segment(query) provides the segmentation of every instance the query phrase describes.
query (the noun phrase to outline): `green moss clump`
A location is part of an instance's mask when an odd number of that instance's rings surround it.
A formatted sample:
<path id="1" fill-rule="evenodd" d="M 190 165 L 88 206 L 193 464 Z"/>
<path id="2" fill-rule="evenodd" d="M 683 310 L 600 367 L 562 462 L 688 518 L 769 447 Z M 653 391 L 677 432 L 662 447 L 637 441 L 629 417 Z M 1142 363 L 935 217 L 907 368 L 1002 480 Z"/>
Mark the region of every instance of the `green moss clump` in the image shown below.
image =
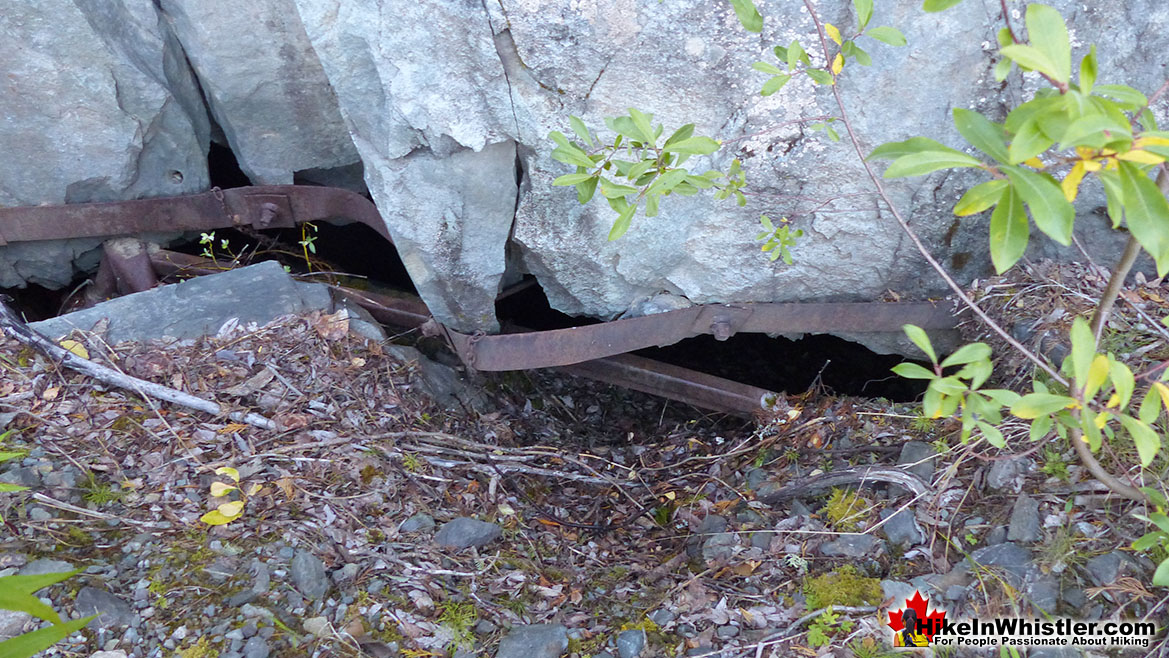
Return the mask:
<path id="1" fill-rule="evenodd" d="M 813 610 L 832 605 L 852 606 L 873 605 L 879 604 L 883 598 L 879 579 L 861 576 L 852 565 L 845 565 L 835 571 L 805 580 L 804 590 L 808 609 Z"/>
<path id="2" fill-rule="evenodd" d="M 175 654 L 175 658 L 218 658 L 219 654 L 218 650 L 210 646 L 210 642 L 207 637 L 201 637 L 198 642 Z"/>
<path id="3" fill-rule="evenodd" d="M 832 528 L 841 532 L 852 532 L 859 529 L 859 523 L 872 505 L 869 501 L 855 492 L 849 492 L 835 487 L 828 501 L 821 510 Z"/>

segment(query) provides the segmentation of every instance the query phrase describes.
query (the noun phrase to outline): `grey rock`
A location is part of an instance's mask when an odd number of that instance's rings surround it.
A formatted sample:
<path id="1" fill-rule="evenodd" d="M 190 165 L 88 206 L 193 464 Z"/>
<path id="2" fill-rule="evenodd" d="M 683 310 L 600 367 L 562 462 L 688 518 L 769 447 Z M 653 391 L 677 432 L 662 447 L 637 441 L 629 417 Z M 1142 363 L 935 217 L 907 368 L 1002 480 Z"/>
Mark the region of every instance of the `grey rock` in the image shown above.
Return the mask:
<path id="1" fill-rule="evenodd" d="M 977 549 L 970 554 L 968 560 L 955 565 L 955 571 L 968 574 L 970 566 L 968 561 L 987 567 L 997 567 L 1003 570 L 1012 586 L 1017 587 L 1021 586 L 1022 582 L 1031 563 L 1032 554 L 1030 550 L 1011 542 L 1006 542 Z"/>
<path id="2" fill-rule="evenodd" d="M 151 2 L 50 1 L 6 5 L 0 27 L 6 37 L 0 45 L 0 61 L 6 62 L 7 85 L 0 101 L 0 140 L 8 156 L 0 166 L 0 207 L 102 201 L 185 194 L 204 190 L 209 182 L 206 157 L 210 126 L 197 86 L 181 50 Z M 75 267 L 96 266 L 96 258 L 89 253 L 101 240 L 91 238 L 41 243 L 19 243 L 0 248 L 0 287 L 22 286 L 27 282 L 59 289 L 75 277 Z"/>
<path id="3" fill-rule="evenodd" d="M 946 589 L 944 596 L 945 600 L 954 602 L 959 601 L 966 595 L 966 588 L 960 585 L 952 585 Z"/>
<path id="4" fill-rule="evenodd" d="M 664 627 L 668 624 L 673 622 L 677 617 L 677 615 L 669 610 L 663 608 L 659 608 L 648 615 L 649 619 L 651 620 L 660 627 Z"/>
<path id="5" fill-rule="evenodd" d="M 747 489 L 756 490 L 769 478 L 769 472 L 761 468 L 752 468 L 747 471 L 745 478 Z"/>
<path id="6" fill-rule="evenodd" d="M 1036 542 L 1041 536 L 1040 528 L 1039 505 L 1037 500 L 1033 499 L 1023 492 L 1017 498 L 1011 515 L 1007 537 L 1008 541 L 1027 543 Z"/>
<path id="7" fill-rule="evenodd" d="M 163 0 L 161 7 L 199 79 L 211 112 L 246 175 L 256 185 L 292 184 L 294 172 L 309 169 L 330 169 L 358 162 L 359 157 L 341 117 L 336 97 L 310 44 L 293 0 L 264 0 L 240 5 L 230 0 Z"/>
<path id="8" fill-rule="evenodd" d="M 820 545 L 819 550 L 822 555 L 829 557 L 861 558 L 883 549 L 883 541 L 871 535 L 863 534 L 859 535 L 843 535 L 832 541 L 826 542 Z"/>
<path id="9" fill-rule="evenodd" d="M 1093 583 L 1097 586 L 1105 586 L 1113 584 L 1121 574 L 1126 562 L 1120 553 L 1113 551 L 1113 552 L 1093 557 L 1085 562 L 1084 567 Z"/>
<path id="10" fill-rule="evenodd" d="M 725 532 L 728 526 L 728 522 L 726 518 L 719 515 L 712 514 L 708 514 L 702 521 L 698 530 L 699 534 L 705 535 Z"/>
<path id="11" fill-rule="evenodd" d="M 723 532 L 718 532 L 706 538 L 702 545 L 701 554 L 704 561 L 708 564 L 719 560 L 724 561 L 729 560 L 734 554 L 739 542 L 738 537 L 736 533 Z"/>
<path id="12" fill-rule="evenodd" d="M 496 654 L 496 658 L 559 658 L 568 646 L 567 628 L 558 624 L 514 625 L 502 640 Z"/>
<path id="13" fill-rule="evenodd" d="M 725 640 L 735 637 L 740 633 L 739 627 L 732 625 L 724 625 L 716 628 L 715 635 L 719 638 Z"/>
<path id="14" fill-rule="evenodd" d="M 460 550 L 470 547 L 482 547 L 501 536 L 502 530 L 498 525 L 466 517 L 459 517 L 444 524 L 435 535 L 434 539 L 437 544 L 444 547 Z"/>
<path id="15" fill-rule="evenodd" d="M 479 634 L 486 634 L 493 633 L 498 627 L 490 621 L 485 619 L 481 619 L 476 624 L 474 628 L 475 632 Z"/>
<path id="16" fill-rule="evenodd" d="M 931 482 L 934 474 L 935 468 L 934 463 L 939 455 L 932 445 L 919 441 L 908 441 L 903 444 L 898 461 L 899 465 L 908 465 L 908 470 L 927 482 Z"/>
<path id="17" fill-rule="evenodd" d="M 646 632 L 641 629 L 631 629 L 619 633 L 616 639 L 616 647 L 620 658 L 639 658 L 642 654 L 645 648 L 647 637 Z"/>
<path id="18" fill-rule="evenodd" d="M 238 607 L 252 602 L 258 597 L 258 593 L 254 590 L 249 588 L 236 593 L 227 599 L 227 605 L 230 607 Z"/>
<path id="19" fill-rule="evenodd" d="M 248 638 L 244 645 L 243 652 L 245 658 L 268 658 L 270 651 L 266 639 L 258 635 Z"/>
<path id="20" fill-rule="evenodd" d="M 697 646 L 686 651 L 686 656 L 700 657 L 705 658 L 722 658 L 722 653 L 714 650 L 714 648 L 709 646 Z"/>
<path id="21" fill-rule="evenodd" d="M 882 519 L 889 519 L 880 527 L 883 533 L 890 543 L 901 546 L 911 546 L 923 542 L 923 535 L 918 525 L 912 508 L 908 507 L 899 511 L 888 509 L 883 509 L 880 514 Z"/>
<path id="22" fill-rule="evenodd" d="M 28 517 L 31 521 L 42 522 L 50 520 L 55 517 L 41 506 L 29 506 L 27 510 Z"/>
<path id="23" fill-rule="evenodd" d="M 451 367 L 437 362 L 428 358 L 415 348 L 401 345 L 386 345 L 382 348 L 399 361 L 416 364 L 419 369 L 425 389 L 438 404 L 449 409 L 467 408 L 481 412 L 485 412 L 489 405 L 487 397 L 480 388 L 469 384 Z"/>
<path id="24" fill-rule="evenodd" d="M 416 532 L 429 531 L 435 527 L 435 522 L 433 518 L 427 514 L 423 513 L 418 513 L 405 520 L 399 527 L 399 531 L 404 533 L 411 532 Z"/>
<path id="25" fill-rule="evenodd" d="M 903 601 L 913 599 L 914 593 L 920 589 L 911 583 L 901 581 L 889 580 L 881 580 L 880 585 L 885 599 L 892 599 L 894 608 L 898 608 Z"/>
<path id="26" fill-rule="evenodd" d="M 319 637 L 323 637 L 330 633 L 330 625 L 327 617 L 313 617 L 304 620 L 302 625 L 305 631 L 312 635 Z"/>
<path id="27" fill-rule="evenodd" d="M 166 337 L 189 338 L 215 334 L 224 323 L 234 317 L 242 324 L 253 322 L 262 325 L 282 315 L 330 309 L 333 301 L 323 285 L 296 283 L 275 260 L 261 263 L 113 299 L 83 310 L 31 324 L 34 329 L 51 338 L 60 338 L 75 328 L 87 330 L 102 318 L 110 318 L 107 339 L 110 343 Z"/>
<path id="28" fill-rule="evenodd" d="M 19 575 L 40 575 L 52 573 L 61 573 L 73 571 L 74 569 L 73 565 L 64 561 L 45 558 L 41 558 L 28 563 L 20 569 Z"/>
<path id="29" fill-rule="evenodd" d="M 323 562 L 309 551 L 301 549 L 297 551 L 291 562 L 290 573 L 293 582 L 299 592 L 309 600 L 321 599 L 329 589 L 329 582 Z"/>
<path id="30" fill-rule="evenodd" d="M 0 640 L 14 637 L 23 633 L 25 625 L 33 619 L 29 613 L 17 611 L 0 609 Z"/>
<path id="31" fill-rule="evenodd" d="M 0 482 L 10 484 L 28 487 L 35 487 L 41 485 L 41 480 L 40 475 L 36 469 L 32 467 L 16 466 L 10 468 L 2 474 L 0 474 Z"/>
<path id="32" fill-rule="evenodd" d="M 998 491 L 1006 490 L 1017 492 L 1022 488 L 1023 476 L 1029 469 L 1031 461 L 1025 457 L 1000 460 L 996 460 L 991 466 L 987 474 L 986 483 L 990 489 Z"/>
<path id="33" fill-rule="evenodd" d="M 1060 597 L 1060 584 L 1058 578 L 1050 574 L 1045 574 L 1036 567 L 1032 566 L 1027 573 L 1025 589 L 1027 599 L 1038 614 L 1054 614 Z"/>
<path id="34" fill-rule="evenodd" d="M 109 628 L 137 625 L 139 617 L 130 605 L 117 596 L 98 588 L 86 586 L 79 591 L 74 602 L 74 608 L 81 616 L 99 615 L 87 624 L 88 629 Z"/>
<path id="35" fill-rule="evenodd" d="M 770 550 L 771 541 L 776 536 L 776 532 L 766 531 L 759 531 L 751 534 L 750 540 L 752 547 L 765 551 Z"/>
<path id="36" fill-rule="evenodd" d="M 1073 610 L 1078 612 L 1087 601 L 1087 597 L 1083 589 L 1078 587 L 1065 587 L 1061 593 L 1061 599 Z"/>
<path id="37" fill-rule="evenodd" d="M 360 569 L 359 565 L 355 563 L 349 563 L 338 569 L 332 573 L 332 578 L 334 582 L 340 585 L 341 584 L 349 582 L 355 579 Z"/>
<path id="38" fill-rule="evenodd" d="M 988 532 L 985 538 L 985 545 L 991 545 L 1000 544 L 1006 541 L 1007 537 L 1007 526 L 996 526 Z"/>

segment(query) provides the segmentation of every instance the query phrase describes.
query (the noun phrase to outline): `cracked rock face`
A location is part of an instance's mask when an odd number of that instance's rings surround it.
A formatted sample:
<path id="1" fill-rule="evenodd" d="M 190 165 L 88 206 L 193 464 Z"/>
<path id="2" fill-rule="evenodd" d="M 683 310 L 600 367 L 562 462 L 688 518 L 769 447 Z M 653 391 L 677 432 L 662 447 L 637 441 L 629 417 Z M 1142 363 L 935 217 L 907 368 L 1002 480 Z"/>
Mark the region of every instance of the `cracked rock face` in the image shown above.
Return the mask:
<path id="1" fill-rule="evenodd" d="M 657 3 L 628 0 L 428 0 L 411 4 L 378 0 L 257 0 L 244 7 L 220 0 L 133 0 L 25 3 L 1 0 L 0 24 L 10 38 L 0 45 L 0 57 L 11 64 L 0 99 L 0 136 L 10 161 L 0 164 L 0 205 L 127 198 L 201 191 L 208 185 L 205 162 L 211 115 L 254 183 L 288 183 L 298 171 L 351 175 L 359 166 L 413 279 L 436 318 L 462 331 L 496 329 L 493 300 L 503 282 L 523 273 L 535 274 L 556 309 L 606 319 L 639 311 L 647 299 L 670 299 L 678 303 L 873 299 L 890 289 L 907 296 L 938 293 L 943 288 L 876 197 L 853 148 L 810 129 L 809 122 L 837 114 L 832 90 L 799 77 L 771 97 L 758 95 L 765 78 L 750 63 L 774 58 L 769 47 L 799 39 L 817 60 L 816 31 L 801 3 L 760 2 L 766 20 L 762 36 L 743 31 L 728 4 L 686 0 Z M 925 14 L 916 5 L 878 5 L 872 24 L 897 26 L 910 44 L 896 49 L 862 38 L 873 66 L 848 65 L 839 88 L 864 149 L 922 134 L 960 148 L 949 114 L 954 107 L 974 108 L 997 120 L 1041 86 L 1037 77 L 1013 75 L 1001 86 L 990 75 L 998 17 L 979 3 L 966 2 L 942 14 Z M 549 130 L 567 131 L 569 114 L 595 128 L 634 105 L 671 130 L 688 121 L 726 146 L 693 166 L 723 168 L 741 158 L 753 193 L 744 208 L 704 196 L 664 199 L 658 218 L 637 217 L 624 239 L 606 241 L 614 214 L 602 203 L 579 206 L 573 190 L 550 185 L 570 168 L 550 158 Z M 1101 82 L 1125 82 L 1150 93 L 1162 83 L 1155 63 L 1169 47 L 1169 5 L 1147 1 L 1113 4 L 1053 2 L 1069 21 L 1077 54 L 1099 42 Z M 985 216 L 956 221 L 949 210 L 979 174 L 962 171 L 887 182 L 890 196 L 935 254 L 965 282 L 989 271 Z M 0 248 L 0 286 L 28 281 L 63 286 L 73 272 L 67 263 L 96 243 Z M 793 251 L 795 265 L 772 264 L 753 241 L 761 214 L 788 218 L 806 234 Z M 1109 263 L 1119 244 L 1101 218 L 1102 192 L 1087 186 L 1081 193 L 1079 231 L 1093 258 Z M 850 2 L 823 3 L 822 20 L 852 26 Z M 1037 238 L 1030 256 L 1072 256 Z M 1164 100 L 1154 111 L 1169 120 Z"/>

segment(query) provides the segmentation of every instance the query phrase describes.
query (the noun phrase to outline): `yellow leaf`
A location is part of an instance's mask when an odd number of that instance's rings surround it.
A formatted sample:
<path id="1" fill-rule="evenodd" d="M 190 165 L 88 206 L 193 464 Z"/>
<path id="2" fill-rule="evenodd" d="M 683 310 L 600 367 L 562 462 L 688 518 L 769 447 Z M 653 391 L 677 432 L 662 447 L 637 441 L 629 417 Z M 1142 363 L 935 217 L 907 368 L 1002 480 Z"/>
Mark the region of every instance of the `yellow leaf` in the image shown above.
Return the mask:
<path id="1" fill-rule="evenodd" d="M 243 510 L 244 506 L 244 501 L 232 501 L 218 506 L 217 511 L 231 520 L 239 517 Z"/>
<path id="2" fill-rule="evenodd" d="M 1038 156 L 1034 156 L 1026 160 L 1022 163 L 1037 169 L 1044 169 L 1046 165 L 1042 161 Z"/>
<path id="3" fill-rule="evenodd" d="M 1120 402 L 1120 397 L 1114 392 L 1110 397 L 1106 405 L 1109 408 L 1115 408 L 1119 406 Z"/>
<path id="4" fill-rule="evenodd" d="M 294 497 L 294 488 L 293 484 L 294 480 L 291 478 L 283 478 L 276 481 L 276 485 L 282 490 L 288 500 L 292 500 Z"/>
<path id="5" fill-rule="evenodd" d="M 1093 159 L 1098 153 L 1096 150 L 1089 147 L 1082 146 L 1078 146 L 1074 148 L 1076 153 L 1080 159 L 1085 160 Z"/>
<path id="6" fill-rule="evenodd" d="M 825 23 L 825 30 L 829 37 L 838 45 L 842 45 L 842 39 L 840 31 L 833 25 L 829 23 Z"/>
<path id="7" fill-rule="evenodd" d="M 1084 393 L 1085 399 L 1090 400 L 1095 397 L 1096 394 L 1107 379 L 1109 372 L 1109 366 L 1107 357 L 1103 355 L 1097 354 L 1091 363 L 1084 387 Z"/>
<path id="8" fill-rule="evenodd" d="M 1082 160 L 1080 161 L 1083 165 L 1086 171 L 1090 172 L 1094 172 L 1099 170 L 1103 167 L 1097 160 Z"/>
<path id="9" fill-rule="evenodd" d="M 1085 174 L 1086 168 L 1083 159 L 1076 162 L 1069 174 L 1065 177 L 1061 183 L 1061 188 L 1065 197 L 1068 202 L 1074 202 L 1078 193 L 1078 188 Z"/>
<path id="10" fill-rule="evenodd" d="M 223 525 L 231 522 L 235 518 L 229 518 L 225 516 L 217 510 L 213 510 L 203 515 L 200 520 L 206 524 L 214 526 Z"/>
<path id="11" fill-rule="evenodd" d="M 1107 424 L 1108 418 L 1110 414 L 1105 411 L 1096 416 L 1094 420 L 1095 425 L 1098 429 L 1102 429 Z"/>
<path id="12" fill-rule="evenodd" d="M 79 342 L 72 340 L 62 340 L 58 343 L 62 348 L 81 358 L 89 360 L 90 356 L 86 348 Z"/>
<path id="13" fill-rule="evenodd" d="M 1167 386 L 1161 382 L 1154 382 L 1153 386 L 1157 391 L 1161 398 L 1166 408 L 1169 409 L 1169 386 Z"/>
<path id="14" fill-rule="evenodd" d="M 219 475 L 223 475 L 225 474 L 233 480 L 238 483 L 240 480 L 240 478 L 238 470 L 234 468 L 225 466 L 215 469 L 215 474 Z"/>
<path id="15" fill-rule="evenodd" d="M 842 69 L 844 64 L 844 60 L 842 54 L 837 53 L 833 61 L 831 69 L 834 75 L 838 75 Z"/>
<path id="16" fill-rule="evenodd" d="M 232 422 L 216 430 L 216 434 L 227 434 L 241 431 L 248 428 L 248 425 L 240 423 L 236 423 Z"/>
<path id="17" fill-rule="evenodd" d="M 237 487 L 225 484 L 221 482 L 212 482 L 210 486 L 210 492 L 213 497 L 221 497 L 237 489 Z"/>
<path id="18" fill-rule="evenodd" d="M 1133 146 L 1137 148 L 1142 148 L 1150 145 L 1165 146 L 1169 146 L 1169 138 L 1154 136 L 1147 136 L 1136 139 L 1133 143 Z"/>
<path id="19" fill-rule="evenodd" d="M 1134 149 L 1116 156 L 1119 159 L 1144 164 L 1159 164 L 1166 161 L 1166 158 L 1147 151 Z"/>
<path id="20" fill-rule="evenodd" d="M 263 485 L 258 483 L 253 483 L 247 491 L 247 495 L 251 497 L 263 489 Z"/>

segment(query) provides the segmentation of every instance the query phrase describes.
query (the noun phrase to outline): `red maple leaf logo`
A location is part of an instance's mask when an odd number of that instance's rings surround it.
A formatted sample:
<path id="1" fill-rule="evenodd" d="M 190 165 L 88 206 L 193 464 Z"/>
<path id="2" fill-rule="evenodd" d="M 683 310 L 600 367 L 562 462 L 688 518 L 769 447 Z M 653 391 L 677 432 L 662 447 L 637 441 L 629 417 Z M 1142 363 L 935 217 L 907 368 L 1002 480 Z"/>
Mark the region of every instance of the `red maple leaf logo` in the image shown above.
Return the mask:
<path id="1" fill-rule="evenodd" d="M 906 600 L 906 607 L 912 609 L 916 614 L 917 619 L 921 621 L 921 632 L 928 640 L 932 641 L 935 634 L 941 629 L 941 625 L 946 615 L 945 611 L 938 611 L 928 612 L 929 600 L 922 597 L 919 591 L 915 591 L 914 598 Z M 899 632 L 904 629 L 903 616 L 905 608 L 897 612 L 889 611 L 889 626 L 892 631 Z"/>

